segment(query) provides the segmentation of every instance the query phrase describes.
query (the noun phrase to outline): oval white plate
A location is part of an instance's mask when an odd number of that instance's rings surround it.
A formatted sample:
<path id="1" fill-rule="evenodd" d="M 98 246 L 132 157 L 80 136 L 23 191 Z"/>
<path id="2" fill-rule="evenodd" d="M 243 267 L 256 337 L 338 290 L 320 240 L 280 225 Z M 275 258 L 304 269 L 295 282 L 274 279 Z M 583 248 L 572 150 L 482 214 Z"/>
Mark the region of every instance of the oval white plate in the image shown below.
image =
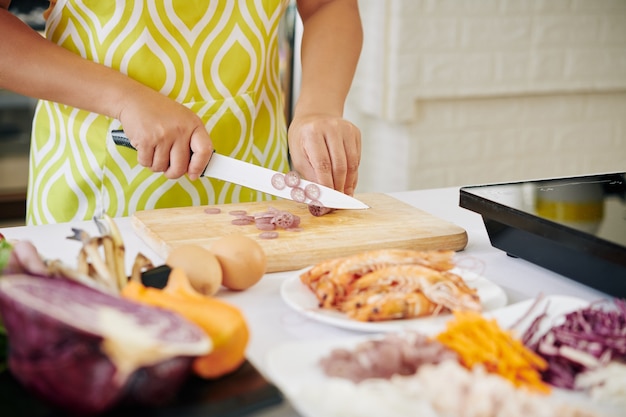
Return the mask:
<path id="1" fill-rule="evenodd" d="M 448 313 L 437 316 L 412 319 L 394 320 L 375 322 L 363 322 L 350 318 L 341 312 L 319 308 L 317 299 L 311 290 L 300 281 L 299 275 L 310 268 L 307 268 L 299 271 L 295 271 L 293 276 L 286 279 L 281 286 L 281 296 L 287 305 L 306 316 L 315 320 L 345 329 L 367 332 L 387 332 L 408 329 L 424 331 L 431 331 L 441 328 L 445 321 L 451 317 Z M 464 271 L 456 268 L 451 271 L 462 277 L 470 287 L 477 289 L 483 309 L 486 312 L 505 306 L 507 302 L 507 295 L 501 287 L 481 276 L 472 272 Z"/>

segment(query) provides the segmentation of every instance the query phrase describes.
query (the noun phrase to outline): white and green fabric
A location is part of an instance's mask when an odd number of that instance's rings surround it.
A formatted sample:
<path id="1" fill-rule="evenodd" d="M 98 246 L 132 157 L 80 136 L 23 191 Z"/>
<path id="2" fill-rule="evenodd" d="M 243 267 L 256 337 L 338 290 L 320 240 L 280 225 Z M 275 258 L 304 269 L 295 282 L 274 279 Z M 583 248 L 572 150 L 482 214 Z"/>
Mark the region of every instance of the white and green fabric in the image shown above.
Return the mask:
<path id="1" fill-rule="evenodd" d="M 288 0 L 59 0 L 51 8 L 46 27 L 48 39 L 86 58 L 116 69 L 193 109 L 205 122 L 217 152 L 283 172 L 288 170 L 287 143 L 280 84 L 277 30 Z M 135 151 L 114 145 L 110 135 L 111 130 L 123 128 L 117 120 L 89 112 L 42 100 L 36 110 L 31 148 L 27 211 L 27 224 L 39 224 L 91 219 L 95 215 L 105 212 L 113 217 L 129 215 L 138 210 L 169 207 L 263 200 L 271 197 L 252 190 L 220 181 L 203 178 L 192 182 L 186 176 L 178 180 L 170 180 L 137 164 Z"/>

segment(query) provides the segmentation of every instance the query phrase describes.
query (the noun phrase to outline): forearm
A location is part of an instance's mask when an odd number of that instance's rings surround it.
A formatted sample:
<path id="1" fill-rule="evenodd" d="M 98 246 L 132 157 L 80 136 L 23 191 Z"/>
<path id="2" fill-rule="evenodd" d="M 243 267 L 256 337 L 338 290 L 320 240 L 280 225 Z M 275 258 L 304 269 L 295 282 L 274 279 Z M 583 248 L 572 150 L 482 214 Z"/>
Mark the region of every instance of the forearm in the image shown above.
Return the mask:
<path id="1" fill-rule="evenodd" d="M 363 36 L 357 0 L 333 0 L 312 5 L 308 2 L 300 0 L 298 4 L 304 27 L 301 51 L 302 73 L 300 92 L 294 115 L 315 114 L 328 114 L 342 117 L 345 100 L 350 88 L 361 50 Z"/>
<path id="2" fill-rule="evenodd" d="M 116 118 L 118 118 L 128 96 L 133 91 L 140 91 L 145 95 L 148 88 L 120 73 L 105 66 L 88 61 L 77 55 L 64 49 L 42 37 L 10 13 L 5 8 L 0 8 L 0 87 L 23 95 L 57 102 Z"/>

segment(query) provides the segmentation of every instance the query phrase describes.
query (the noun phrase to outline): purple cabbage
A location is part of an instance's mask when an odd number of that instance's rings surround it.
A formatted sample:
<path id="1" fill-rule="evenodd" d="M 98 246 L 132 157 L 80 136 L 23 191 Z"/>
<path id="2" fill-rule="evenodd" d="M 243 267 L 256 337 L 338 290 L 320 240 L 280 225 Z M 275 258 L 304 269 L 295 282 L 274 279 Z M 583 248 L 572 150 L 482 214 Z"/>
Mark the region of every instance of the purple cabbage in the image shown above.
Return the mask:
<path id="1" fill-rule="evenodd" d="M 180 316 L 165 310 L 139 304 L 101 292 L 69 280 L 18 275 L 0 277 L 0 312 L 9 340 L 8 366 L 15 378 L 31 392 L 51 405 L 74 415 L 91 415 L 101 413 L 121 403 L 156 405 L 170 400 L 189 375 L 192 358 L 210 351 L 212 343 L 200 328 Z"/>
<path id="2" fill-rule="evenodd" d="M 626 300 L 616 299 L 611 303 L 604 305 L 596 304 L 566 314 L 562 324 L 554 326 L 542 335 L 538 335 L 539 323 L 545 318 L 545 314 L 538 316 L 521 338 L 524 343 L 547 361 L 549 366 L 542 376 L 545 381 L 556 387 L 568 389 L 574 389 L 576 376 L 582 372 L 601 367 L 612 361 L 618 360 L 622 361 L 626 360 Z"/>

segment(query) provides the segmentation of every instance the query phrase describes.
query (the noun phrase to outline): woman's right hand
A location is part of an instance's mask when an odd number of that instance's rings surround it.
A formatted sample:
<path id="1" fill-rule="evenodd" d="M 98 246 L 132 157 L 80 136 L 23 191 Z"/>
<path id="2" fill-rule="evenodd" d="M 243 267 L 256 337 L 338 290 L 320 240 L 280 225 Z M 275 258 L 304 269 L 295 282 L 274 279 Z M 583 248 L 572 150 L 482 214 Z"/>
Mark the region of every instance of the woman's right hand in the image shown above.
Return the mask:
<path id="1" fill-rule="evenodd" d="M 156 172 L 163 172 L 167 178 L 178 178 L 187 173 L 192 180 L 197 178 L 206 166 L 213 151 L 213 146 L 205 127 L 199 117 L 193 112 L 175 101 L 115 70 L 87 60 L 76 54 L 58 46 L 36 32 L 7 10 L 9 1 L 0 0 L 0 57 L 0 88 L 5 88 L 23 95 L 54 101 L 115 118 L 121 121 L 131 142 L 138 150 L 138 163 Z"/>
<path id="2" fill-rule="evenodd" d="M 128 100 L 122 107 L 118 117 L 122 124 L 125 132 L 132 144 L 137 150 L 137 159 L 139 164 L 150 169 L 155 172 L 163 172 L 167 178 L 176 179 L 187 173 L 191 180 L 196 180 L 205 168 L 213 152 L 213 145 L 208 133 L 201 119 L 191 110 L 179 103 L 147 87 L 141 86 L 127 96 Z"/>

